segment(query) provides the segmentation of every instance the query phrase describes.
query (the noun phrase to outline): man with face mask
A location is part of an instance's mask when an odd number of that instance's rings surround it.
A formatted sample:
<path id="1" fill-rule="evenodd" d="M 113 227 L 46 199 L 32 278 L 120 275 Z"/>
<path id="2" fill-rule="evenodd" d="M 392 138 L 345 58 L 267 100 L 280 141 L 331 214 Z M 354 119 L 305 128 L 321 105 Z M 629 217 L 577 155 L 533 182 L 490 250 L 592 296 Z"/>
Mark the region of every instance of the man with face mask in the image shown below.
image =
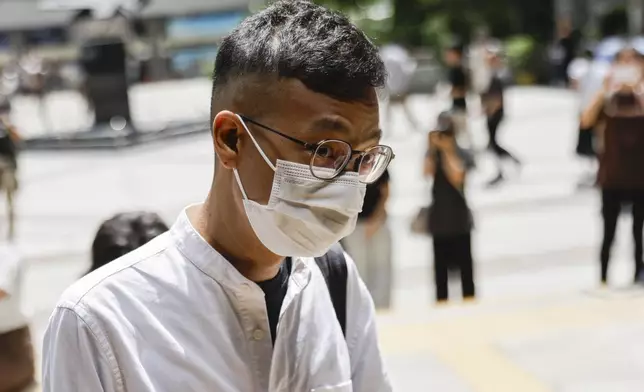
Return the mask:
<path id="1" fill-rule="evenodd" d="M 305 0 L 279 1 L 241 23 L 221 44 L 215 65 L 212 101 L 212 130 L 216 160 L 214 182 L 205 203 L 188 207 L 168 232 L 126 256 L 85 277 L 65 292 L 52 316 L 44 344 L 43 379 L 44 391 L 186 391 L 391 391 L 377 343 L 373 303 L 353 264 L 346 255 L 346 322 L 344 334 L 336 316 L 324 275 L 313 258 L 323 255 L 338 241 L 352 231 L 362 207 L 366 184 L 377 181 L 393 157 L 390 147 L 378 145 L 380 134 L 376 88 L 383 86 L 386 72 L 375 47 L 348 19 Z"/>

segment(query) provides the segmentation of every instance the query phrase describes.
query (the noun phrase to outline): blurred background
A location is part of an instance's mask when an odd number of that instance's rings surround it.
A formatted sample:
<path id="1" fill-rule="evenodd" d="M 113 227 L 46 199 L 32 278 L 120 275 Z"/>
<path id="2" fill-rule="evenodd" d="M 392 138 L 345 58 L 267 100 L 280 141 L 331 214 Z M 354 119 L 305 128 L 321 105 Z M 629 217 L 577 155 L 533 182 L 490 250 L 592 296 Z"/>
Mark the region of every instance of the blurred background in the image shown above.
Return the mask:
<path id="1" fill-rule="evenodd" d="M 348 238 L 344 246 L 354 257 L 376 301 L 382 346 L 395 390 L 457 392 L 627 392 L 644 390 L 644 291 L 633 277 L 634 262 L 641 265 L 642 228 L 636 223 L 643 217 L 642 148 L 644 117 L 638 113 L 629 144 L 628 179 L 620 188 L 628 196 L 610 199 L 611 186 L 595 181 L 605 147 L 596 121 L 583 122 L 583 116 L 614 71 L 620 50 L 634 48 L 640 62 L 644 47 L 644 0 L 315 0 L 349 15 L 382 49 L 391 78 L 382 99 L 383 143 L 392 146 L 397 156 L 389 170 L 388 181 L 373 191 L 371 215 L 362 217 L 359 235 Z M 212 178 L 213 154 L 208 125 L 213 62 L 221 39 L 248 15 L 266 5 L 260 0 L 1 0 L 0 5 L 0 118 L 17 149 L 7 149 L 8 160 L 0 189 L 0 243 L 15 249 L 25 264 L 22 305 L 29 316 L 37 353 L 48 318 L 60 293 L 90 268 L 92 243 L 100 224 L 115 214 L 137 210 L 156 212 L 169 225 L 186 205 L 205 199 Z M 444 237 L 427 235 L 426 212 L 450 196 L 468 214 L 468 226 L 456 234 L 472 248 L 468 255 L 446 254 Z M 440 163 L 432 161 L 434 152 L 449 149 L 450 129 L 467 181 L 439 180 Z M 449 302 L 439 287 L 445 286 L 436 257 L 448 259 L 443 269 L 449 272 Z M 440 147 L 428 135 L 435 130 L 442 133 Z M 613 239 L 609 237 L 612 220 L 621 222 Z M 436 119 L 447 109 L 450 127 Z M 644 63 L 639 62 L 636 82 L 642 83 Z M 625 155 L 618 147 L 612 155 Z"/>

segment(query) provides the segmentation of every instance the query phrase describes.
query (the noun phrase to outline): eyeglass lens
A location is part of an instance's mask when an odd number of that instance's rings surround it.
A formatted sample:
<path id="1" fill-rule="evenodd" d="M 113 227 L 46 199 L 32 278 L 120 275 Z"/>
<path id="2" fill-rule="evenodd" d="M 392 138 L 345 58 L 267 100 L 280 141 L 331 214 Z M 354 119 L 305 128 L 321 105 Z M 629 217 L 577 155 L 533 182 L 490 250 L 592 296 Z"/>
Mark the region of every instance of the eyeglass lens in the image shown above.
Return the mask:
<path id="1" fill-rule="evenodd" d="M 334 140 L 329 140 L 321 143 L 317 148 L 311 160 L 311 172 L 315 177 L 326 180 L 335 178 L 343 171 L 347 163 L 351 159 L 352 153 L 352 149 L 350 145 L 344 141 Z M 385 146 L 376 146 L 366 151 L 359 159 L 358 173 L 360 181 L 366 183 L 373 183 L 383 174 L 392 156 L 392 152 L 390 148 Z"/>
<path id="2" fill-rule="evenodd" d="M 321 179 L 331 179 L 337 176 L 339 172 L 343 170 L 351 156 L 351 146 L 345 142 L 337 140 L 330 140 L 320 143 L 318 146 L 311 161 L 311 170 L 313 175 Z"/>
<path id="3" fill-rule="evenodd" d="M 366 151 L 360 161 L 359 169 L 358 170 L 360 181 L 369 184 L 375 182 L 385 171 L 391 159 L 392 153 L 391 148 L 384 146 L 376 146 Z"/>

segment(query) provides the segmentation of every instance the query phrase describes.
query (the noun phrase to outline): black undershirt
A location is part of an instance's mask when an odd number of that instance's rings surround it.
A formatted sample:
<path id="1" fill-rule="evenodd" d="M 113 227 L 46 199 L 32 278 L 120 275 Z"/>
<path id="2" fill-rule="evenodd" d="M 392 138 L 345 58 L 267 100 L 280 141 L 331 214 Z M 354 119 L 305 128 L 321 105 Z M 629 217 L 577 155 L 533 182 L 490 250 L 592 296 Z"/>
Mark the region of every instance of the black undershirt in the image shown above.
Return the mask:
<path id="1" fill-rule="evenodd" d="M 273 278 L 269 280 L 257 283 L 264 292 L 267 312 L 268 316 L 272 342 L 275 343 L 278 322 L 281 308 L 287 292 L 288 282 L 290 276 L 292 263 L 291 258 L 286 258 L 280 267 L 278 274 Z"/>

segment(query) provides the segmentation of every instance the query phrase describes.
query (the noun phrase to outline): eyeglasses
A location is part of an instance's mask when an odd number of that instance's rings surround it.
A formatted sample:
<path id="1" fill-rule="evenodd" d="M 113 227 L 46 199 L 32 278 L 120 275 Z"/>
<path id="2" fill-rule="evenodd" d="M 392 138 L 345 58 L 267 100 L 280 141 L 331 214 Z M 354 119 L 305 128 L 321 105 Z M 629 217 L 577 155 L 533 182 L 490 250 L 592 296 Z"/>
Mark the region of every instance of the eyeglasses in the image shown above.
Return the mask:
<path id="1" fill-rule="evenodd" d="M 311 153 L 311 159 L 309 163 L 311 173 L 316 178 L 327 181 L 332 180 L 341 175 L 355 156 L 358 156 L 353 161 L 352 171 L 358 173 L 359 181 L 366 184 L 372 184 L 380 178 L 395 155 L 389 146 L 379 145 L 370 148 L 364 151 L 353 150 L 350 144 L 341 140 L 331 139 L 323 140 L 317 143 L 309 143 L 292 137 L 245 116 L 239 115 L 245 122 L 250 123 L 276 134 L 300 145 Z"/>

